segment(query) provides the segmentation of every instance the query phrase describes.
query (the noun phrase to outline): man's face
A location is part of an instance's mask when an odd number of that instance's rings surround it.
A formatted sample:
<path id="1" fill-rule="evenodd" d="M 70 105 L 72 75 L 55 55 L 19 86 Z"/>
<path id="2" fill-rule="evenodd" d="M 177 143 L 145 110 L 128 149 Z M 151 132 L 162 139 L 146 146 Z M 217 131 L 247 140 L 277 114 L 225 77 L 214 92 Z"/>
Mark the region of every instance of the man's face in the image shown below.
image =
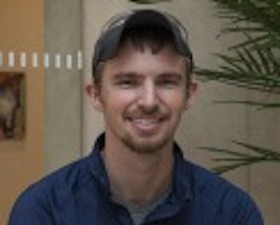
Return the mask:
<path id="1" fill-rule="evenodd" d="M 94 88 L 94 107 L 103 112 L 106 125 L 106 140 L 111 144 L 115 146 L 122 146 L 139 153 L 150 153 L 157 152 L 165 146 L 172 144 L 175 132 L 183 111 L 188 107 L 189 99 L 195 89 L 194 83 L 186 84 L 187 80 L 186 76 L 187 70 L 187 66 L 186 59 L 177 53 L 170 47 L 164 47 L 161 51 L 156 54 L 151 53 L 151 48 L 147 47 L 142 51 L 137 51 L 130 43 L 122 47 L 114 58 L 105 62 L 102 71 L 102 77 L 99 86 Z"/>

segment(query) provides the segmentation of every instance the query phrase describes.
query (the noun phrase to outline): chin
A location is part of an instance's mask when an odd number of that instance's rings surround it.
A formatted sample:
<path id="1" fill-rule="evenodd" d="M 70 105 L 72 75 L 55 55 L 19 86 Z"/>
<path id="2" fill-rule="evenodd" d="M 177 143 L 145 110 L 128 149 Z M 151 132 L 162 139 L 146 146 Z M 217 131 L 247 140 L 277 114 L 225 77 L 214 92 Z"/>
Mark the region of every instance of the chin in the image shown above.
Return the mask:
<path id="1" fill-rule="evenodd" d="M 123 141 L 128 148 L 132 151 L 141 154 L 151 154 L 156 153 L 160 151 L 166 146 L 169 141 L 170 143 L 170 138 L 154 137 L 143 137 L 137 138 L 129 136 L 132 138 L 127 138 L 123 140 Z"/>

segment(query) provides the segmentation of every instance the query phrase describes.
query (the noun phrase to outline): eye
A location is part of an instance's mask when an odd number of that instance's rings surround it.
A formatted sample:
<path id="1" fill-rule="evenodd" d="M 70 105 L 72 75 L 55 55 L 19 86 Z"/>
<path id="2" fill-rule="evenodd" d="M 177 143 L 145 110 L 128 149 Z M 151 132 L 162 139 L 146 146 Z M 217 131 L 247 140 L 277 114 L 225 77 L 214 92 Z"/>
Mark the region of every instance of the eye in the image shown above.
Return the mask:
<path id="1" fill-rule="evenodd" d="M 163 79 L 159 79 L 157 82 L 157 85 L 160 87 L 172 88 L 173 87 L 179 86 L 180 82 L 176 79 L 168 78 L 161 78 Z"/>
<path id="2" fill-rule="evenodd" d="M 182 76 L 180 74 L 174 73 L 167 73 L 159 76 L 156 81 L 157 86 L 164 88 L 174 88 L 180 86 L 182 83 Z"/>
<path id="3" fill-rule="evenodd" d="M 115 82 L 116 85 L 123 88 L 133 88 L 138 86 L 139 85 L 139 81 L 137 79 L 131 78 L 119 78 L 121 79 L 117 79 Z"/>

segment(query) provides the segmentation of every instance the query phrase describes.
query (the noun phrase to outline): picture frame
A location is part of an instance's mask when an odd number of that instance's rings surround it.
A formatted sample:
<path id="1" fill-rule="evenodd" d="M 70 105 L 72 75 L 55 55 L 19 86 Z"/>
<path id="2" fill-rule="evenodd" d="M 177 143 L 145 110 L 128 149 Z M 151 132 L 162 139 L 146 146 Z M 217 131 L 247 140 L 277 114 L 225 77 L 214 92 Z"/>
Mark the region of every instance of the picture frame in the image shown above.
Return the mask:
<path id="1" fill-rule="evenodd" d="M 0 71 L 0 141 L 11 140 L 22 140 L 24 136 L 25 132 L 25 74 L 22 72 L 5 71 L 3 72 Z"/>

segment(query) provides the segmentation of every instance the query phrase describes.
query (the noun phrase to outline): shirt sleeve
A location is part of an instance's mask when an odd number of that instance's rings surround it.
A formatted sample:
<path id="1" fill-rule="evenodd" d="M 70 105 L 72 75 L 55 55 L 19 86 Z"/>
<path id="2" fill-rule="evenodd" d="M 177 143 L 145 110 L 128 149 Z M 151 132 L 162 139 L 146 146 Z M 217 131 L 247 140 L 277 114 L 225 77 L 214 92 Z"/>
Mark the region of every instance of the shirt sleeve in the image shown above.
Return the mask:
<path id="1" fill-rule="evenodd" d="M 41 192 L 40 196 L 35 192 L 31 190 L 28 190 L 23 193 L 17 200 L 13 208 L 9 218 L 8 225 L 56 225 L 55 221 L 52 215 L 51 210 L 46 200 L 47 198 Z"/>
<path id="2" fill-rule="evenodd" d="M 236 211 L 236 213 L 234 217 L 234 220 L 233 225 L 264 225 L 263 219 L 261 214 L 258 208 L 253 200 L 249 197 L 245 198 L 244 198 L 240 206 Z"/>

